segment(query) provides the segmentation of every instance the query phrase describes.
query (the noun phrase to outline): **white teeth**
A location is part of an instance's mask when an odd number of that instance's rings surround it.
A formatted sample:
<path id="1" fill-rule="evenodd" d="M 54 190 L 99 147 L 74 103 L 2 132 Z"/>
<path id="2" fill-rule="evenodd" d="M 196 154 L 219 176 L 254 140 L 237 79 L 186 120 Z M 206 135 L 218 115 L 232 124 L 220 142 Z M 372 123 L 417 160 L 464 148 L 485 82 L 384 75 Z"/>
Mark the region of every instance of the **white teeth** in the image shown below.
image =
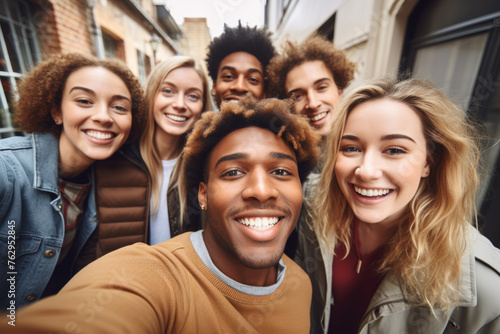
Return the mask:
<path id="1" fill-rule="evenodd" d="M 86 134 L 94 138 L 103 140 L 110 139 L 113 137 L 113 134 L 108 132 L 105 133 L 96 131 L 86 131 Z"/>
<path id="2" fill-rule="evenodd" d="M 187 117 L 178 116 L 174 115 L 166 114 L 166 117 L 171 119 L 175 121 L 184 122 L 187 120 Z"/>
<path id="3" fill-rule="evenodd" d="M 326 118 L 327 112 L 324 112 L 317 115 L 313 115 L 315 116 L 310 117 L 310 120 L 314 122 L 315 121 L 317 121 L 324 118 L 325 116 Z"/>
<path id="4" fill-rule="evenodd" d="M 279 219 L 278 217 L 259 217 L 257 218 L 249 218 L 237 219 L 238 222 L 256 230 L 260 230 L 261 231 L 266 230 L 272 227 L 276 224 L 278 223 Z"/>
<path id="5" fill-rule="evenodd" d="M 354 186 L 355 191 L 359 194 L 363 196 L 370 197 L 374 197 L 387 195 L 390 191 L 389 189 L 365 189 Z"/>

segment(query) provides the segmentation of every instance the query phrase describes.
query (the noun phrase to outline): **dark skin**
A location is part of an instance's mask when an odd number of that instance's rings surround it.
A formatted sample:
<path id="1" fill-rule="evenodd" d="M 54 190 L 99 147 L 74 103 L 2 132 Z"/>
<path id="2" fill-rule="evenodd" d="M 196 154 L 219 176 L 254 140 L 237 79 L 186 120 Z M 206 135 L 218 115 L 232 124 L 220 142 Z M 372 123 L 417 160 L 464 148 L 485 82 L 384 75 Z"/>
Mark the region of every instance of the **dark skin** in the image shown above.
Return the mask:
<path id="1" fill-rule="evenodd" d="M 270 131 L 255 127 L 249 127 L 234 131 L 222 139 L 214 148 L 208 158 L 208 166 L 207 181 L 200 183 L 198 199 L 201 206 L 207 208 L 208 220 L 203 236 L 208 251 L 215 265 L 227 276 L 243 284 L 255 286 L 268 286 L 276 283 L 277 265 L 282 255 L 286 242 L 298 219 L 302 202 L 302 191 L 295 154 L 285 142 Z"/>
<path id="2" fill-rule="evenodd" d="M 256 57 L 246 52 L 234 52 L 225 57 L 221 62 L 216 81 L 213 86 L 212 93 L 216 100 L 218 107 L 223 101 L 232 100 L 238 100 L 247 93 L 250 93 L 259 99 L 264 97 L 264 77 L 262 65 Z"/>

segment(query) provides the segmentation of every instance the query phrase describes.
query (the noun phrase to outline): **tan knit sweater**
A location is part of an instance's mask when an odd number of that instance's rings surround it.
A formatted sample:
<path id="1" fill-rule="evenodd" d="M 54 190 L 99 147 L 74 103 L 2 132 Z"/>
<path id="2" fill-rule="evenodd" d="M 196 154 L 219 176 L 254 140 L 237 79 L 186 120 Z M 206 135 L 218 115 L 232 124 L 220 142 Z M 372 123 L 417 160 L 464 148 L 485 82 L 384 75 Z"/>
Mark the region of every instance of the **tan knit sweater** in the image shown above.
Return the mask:
<path id="1" fill-rule="evenodd" d="M 311 296 L 311 286 L 308 276 L 289 257 L 283 256 L 283 262 L 287 267 L 282 284 L 272 294 L 261 296 L 244 294 L 228 286 L 215 276 L 203 263 L 193 248 L 189 237 L 191 233 L 186 233 L 156 246 L 137 244 L 122 248 L 103 257 L 87 266 L 64 287 L 59 294 L 42 300 L 17 312 L 15 332 L 44 333 L 51 332 L 60 333 L 222 333 L 308 333 Z M 7 321 L 0 323 L 0 333 L 12 328 L 7 326 Z"/>

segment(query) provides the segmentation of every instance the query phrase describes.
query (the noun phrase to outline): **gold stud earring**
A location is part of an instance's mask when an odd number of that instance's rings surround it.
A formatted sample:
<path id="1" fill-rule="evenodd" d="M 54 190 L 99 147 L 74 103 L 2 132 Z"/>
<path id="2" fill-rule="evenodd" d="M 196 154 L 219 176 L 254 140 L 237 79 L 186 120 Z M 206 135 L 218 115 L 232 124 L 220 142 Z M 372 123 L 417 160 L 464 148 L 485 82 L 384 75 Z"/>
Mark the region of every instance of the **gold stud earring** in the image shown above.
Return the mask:
<path id="1" fill-rule="evenodd" d="M 205 205 L 203 204 L 202 203 L 201 208 L 204 212 L 205 210 Z"/>

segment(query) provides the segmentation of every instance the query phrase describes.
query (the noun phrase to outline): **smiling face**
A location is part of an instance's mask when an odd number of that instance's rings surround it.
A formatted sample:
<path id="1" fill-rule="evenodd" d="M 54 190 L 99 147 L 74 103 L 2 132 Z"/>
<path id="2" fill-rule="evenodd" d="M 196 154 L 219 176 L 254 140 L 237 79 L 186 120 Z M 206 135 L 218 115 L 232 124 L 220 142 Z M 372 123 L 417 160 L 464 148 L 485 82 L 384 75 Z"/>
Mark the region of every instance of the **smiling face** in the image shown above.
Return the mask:
<path id="1" fill-rule="evenodd" d="M 336 160 L 335 169 L 336 179 L 356 217 L 363 222 L 384 224 L 388 227 L 394 226 L 406 211 L 419 186 L 421 178 L 429 175 L 426 144 L 421 121 L 416 112 L 404 103 L 386 99 L 381 99 L 365 102 L 355 107 L 348 116 L 341 142 L 340 151 Z"/>
<path id="2" fill-rule="evenodd" d="M 282 255 L 287 240 L 297 221 L 302 203 L 302 193 L 295 154 L 285 142 L 270 131 L 256 127 L 248 127 L 231 132 L 216 145 L 208 157 L 208 180 L 200 184 L 199 195 L 199 202 L 208 208 L 208 220 L 204 235 L 205 243 L 215 265 L 228 276 L 242 283 L 249 284 L 253 281 L 247 269 L 268 270 L 275 267 Z"/>
<path id="3" fill-rule="evenodd" d="M 200 117 L 203 107 L 203 82 L 199 75 L 193 68 L 187 67 L 181 67 L 170 71 L 161 84 L 157 95 L 154 102 L 153 111 L 154 118 L 156 125 L 155 135 L 157 139 L 162 141 L 177 139 L 188 131 L 191 130 L 194 124 Z"/>
<path id="4" fill-rule="evenodd" d="M 244 95 L 249 92 L 258 99 L 262 98 L 264 94 L 264 79 L 262 66 L 257 58 L 249 53 L 240 51 L 232 53 L 225 57 L 220 64 L 216 82 L 213 85 L 212 94 L 215 98 L 218 106 L 224 101 L 231 100 L 238 100 Z"/>
<path id="5" fill-rule="evenodd" d="M 60 110 L 52 109 L 52 115 L 55 120 L 63 125 L 59 140 L 60 160 L 61 173 L 69 177 L 78 175 L 95 161 L 108 158 L 120 148 L 126 141 L 130 132 L 132 124 L 132 116 L 131 95 L 122 79 L 112 72 L 102 67 L 84 67 L 75 71 L 68 76 L 63 91 Z"/>
<path id="6" fill-rule="evenodd" d="M 311 124 L 321 136 L 326 136 L 330 131 L 334 117 L 333 115 L 339 103 L 342 91 L 337 87 L 332 74 L 321 60 L 315 60 L 313 61 L 307 61 L 291 69 L 286 76 L 285 84 L 285 88 L 288 97 L 295 99 L 295 111 L 308 117 Z"/>

